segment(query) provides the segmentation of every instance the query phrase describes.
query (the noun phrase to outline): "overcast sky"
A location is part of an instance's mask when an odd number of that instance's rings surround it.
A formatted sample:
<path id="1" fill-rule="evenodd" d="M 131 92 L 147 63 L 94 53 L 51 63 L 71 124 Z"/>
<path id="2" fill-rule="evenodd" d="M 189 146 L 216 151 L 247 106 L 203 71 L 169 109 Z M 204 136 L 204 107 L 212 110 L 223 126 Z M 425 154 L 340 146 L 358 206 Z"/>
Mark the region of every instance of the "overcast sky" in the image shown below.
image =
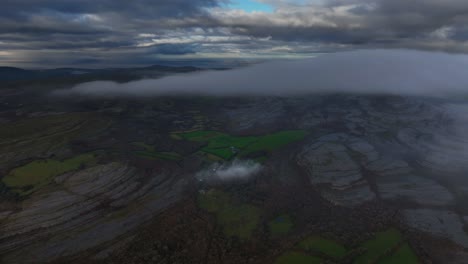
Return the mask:
<path id="1" fill-rule="evenodd" d="M 247 0 L 52 0 L 5 0 L 0 2 L 0 65 L 7 66 L 40 67 L 76 66 L 96 67 L 114 65 L 148 65 L 164 59 L 229 58 L 248 58 L 307 57 L 319 53 L 358 49 L 397 48 L 444 51 L 458 53 L 468 53 L 468 1 L 463 0 Z"/>

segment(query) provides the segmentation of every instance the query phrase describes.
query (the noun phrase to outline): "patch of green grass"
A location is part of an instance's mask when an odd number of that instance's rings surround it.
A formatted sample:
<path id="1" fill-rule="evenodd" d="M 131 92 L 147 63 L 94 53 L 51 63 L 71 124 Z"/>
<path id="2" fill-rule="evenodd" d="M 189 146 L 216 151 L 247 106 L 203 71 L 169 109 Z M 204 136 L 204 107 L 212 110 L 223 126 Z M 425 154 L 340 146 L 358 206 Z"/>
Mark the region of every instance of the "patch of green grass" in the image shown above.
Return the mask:
<path id="1" fill-rule="evenodd" d="M 377 233 L 374 239 L 368 241 L 360 246 L 365 250 L 365 253 L 359 257 L 353 262 L 356 264 L 362 264 L 373 263 L 377 260 L 382 256 L 386 254 L 400 244 L 402 240 L 402 236 L 400 232 L 396 229 L 393 228 L 386 231 Z"/>
<path id="2" fill-rule="evenodd" d="M 180 160 L 184 157 L 175 152 L 157 152 L 154 147 L 143 142 L 133 142 L 132 145 L 141 150 L 135 152 L 136 155 L 149 159 L 160 159 L 176 161 Z"/>
<path id="3" fill-rule="evenodd" d="M 382 264 L 403 264 L 401 263 L 408 264 L 418 264 L 419 262 L 418 258 L 408 244 L 409 243 L 405 243 L 392 255 L 384 258 L 377 263 Z"/>
<path id="4" fill-rule="evenodd" d="M 323 260 L 317 257 L 307 255 L 299 252 L 293 252 L 287 252 L 282 255 L 276 259 L 275 264 L 318 264 L 323 263 Z"/>
<path id="5" fill-rule="evenodd" d="M 208 131 L 204 134 L 200 132 L 204 131 L 196 131 L 198 132 L 193 132 L 187 137 L 183 137 L 189 140 L 195 141 L 208 142 L 207 146 L 203 148 L 202 152 L 213 154 L 226 160 L 230 159 L 237 154 L 232 148 L 238 149 L 239 150 L 246 147 L 250 144 L 254 143 L 258 139 L 255 137 L 239 137 L 231 136 L 224 134 L 218 132 Z"/>
<path id="6" fill-rule="evenodd" d="M 225 208 L 229 207 L 229 206 L 231 202 L 231 197 L 227 193 L 214 189 L 212 189 L 204 193 L 200 193 L 200 195 L 198 195 L 198 206 L 203 209 L 211 213 L 214 213 L 219 211 Z"/>
<path id="7" fill-rule="evenodd" d="M 337 260 L 342 258 L 348 253 L 347 249 L 343 246 L 332 240 L 316 236 L 311 237 L 307 238 L 298 244 L 298 247 L 304 250 L 312 253 L 317 252 L 324 254 L 333 258 Z"/>
<path id="8" fill-rule="evenodd" d="M 283 131 L 276 133 L 259 137 L 257 141 L 253 144 L 249 145 L 247 148 L 242 151 L 242 155 L 246 155 L 250 153 L 258 152 L 263 151 L 267 151 L 269 152 L 293 142 L 301 140 L 307 135 L 306 131 L 298 130 L 300 131 Z"/>
<path id="9" fill-rule="evenodd" d="M 358 248 L 364 250 L 364 253 L 356 257 L 353 263 L 356 264 L 398 264 L 402 263 L 407 264 L 415 264 L 419 263 L 418 257 L 411 248 L 408 243 L 404 242 L 403 237 L 399 230 L 393 228 L 391 229 L 377 233 L 374 238 L 364 243 Z M 294 251 L 289 251 L 280 257 L 276 263 L 309 263 L 307 259 L 310 257 L 314 258 L 320 253 L 319 257 L 327 259 L 327 263 L 343 262 L 349 251 L 343 246 L 334 241 L 316 236 L 312 236 L 302 241 L 295 246 Z M 315 260 L 310 260 L 310 263 L 323 263 L 321 262 L 312 262 Z"/>
<path id="10" fill-rule="evenodd" d="M 219 157 L 223 159 L 228 160 L 237 155 L 242 156 L 257 152 L 270 152 L 287 144 L 301 139 L 305 137 L 306 133 L 305 131 L 300 130 L 298 131 L 285 131 L 263 136 L 246 136 L 244 137 L 232 136 L 216 131 L 198 131 L 174 134 L 176 138 L 182 138 L 186 140 L 198 142 L 207 142 L 206 146 L 202 148 L 202 152 L 208 153 Z"/>
<path id="11" fill-rule="evenodd" d="M 199 207 L 207 211 L 216 215 L 217 222 L 223 229 L 224 235 L 238 237 L 242 239 L 249 239 L 253 232 L 257 228 L 261 213 L 260 209 L 252 205 L 246 204 L 238 204 L 233 201 L 229 194 L 218 190 L 213 189 L 205 193 L 200 193 L 198 197 L 198 203 Z"/>
<path id="12" fill-rule="evenodd" d="M 211 149 L 207 147 L 207 148 L 202 149 L 204 150 L 202 151 L 208 154 L 211 154 L 220 158 L 223 160 L 228 160 L 232 158 L 236 154 L 229 148 L 225 148 Z"/>
<path id="13" fill-rule="evenodd" d="M 206 153 L 206 156 L 205 156 L 208 161 L 213 162 L 220 162 L 224 160 L 225 159 L 221 158 L 218 156 L 208 153 Z"/>
<path id="14" fill-rule="evenodd" d="M 194 132 L 180 133 L 175 133 L 174 135 L 180 136 L 182 138 L 190 141 L 205 142 L 209 141 L 210 139 L 215 138 L 219 136 L 224 135 L 220 132 L 214 131 L 192 131 Z"/>
<path id="15" fill-rule="evenodd" d="M 235 236 L 244 239 L 248 239 L 256 228 L 260 219 L 260 211 L 257 207 L 247 204 L 235 205 L 231 204 L 231 205 L 219 211 L 217 215 L 218 222 L 220 223 L 223 228 L 224 233 L 228 236 Z"/>
<path id="16" fill-rule="evenodd" d="M 269 230 L 270 232 L 273 236 L 277 236 L 284 235 L 290 232 L 294 225 L 292 218 L 288 215 L 280 215 L 273 220 L 268 223 Z"/>
<path id="17" fill-rule="evenodd" d="M 213 149 L 226 148 L 235 147 L 241 149 L 246 147 L 252 144 L 258 140 L 256 137 L 236 137 L 224 134 L 222 134 L 213 139 L 213 140 L 209 141 L 208 148 Z"/>
<path id="18" fill-rule="evenodd" d="M 2 180 L 5 185 L 21 196 L 25 196 L 30 194 L 50 183 L 54 177 L 58 176 L 67 172 L 76 170 L 83 166 L 94 164 L 96 158 L 94 154 L 90 153 L 81 155 L 62 161 L 51 159 L 34 161 L 21 167 L 19 167 L 13 170 L 6 176 Z"/>

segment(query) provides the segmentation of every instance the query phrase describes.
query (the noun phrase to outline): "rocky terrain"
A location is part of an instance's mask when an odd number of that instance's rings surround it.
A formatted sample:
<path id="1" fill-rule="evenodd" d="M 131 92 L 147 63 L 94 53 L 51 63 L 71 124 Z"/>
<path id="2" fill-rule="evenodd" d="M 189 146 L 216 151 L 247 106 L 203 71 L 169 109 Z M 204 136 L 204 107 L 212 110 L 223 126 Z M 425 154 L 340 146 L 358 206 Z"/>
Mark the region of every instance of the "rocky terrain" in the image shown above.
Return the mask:
<path id="1" fill-rule="evenodd" d="M 468 144 L 466 121 L 468 110 L 464 101 L 392 96 L 325 95 L 296 98 L 199 98 L 169 97 L 138 99 L 55 98 L 48 94 L 22 101 L 31 91 L 18 89 L 14 92 L 1 89 L 0 128 L 0 253 L 2 263 L 283 263 L 304 263 L 290 258 L 308 259 L 312 263 L 363 263 L 366 259 L 379 263 L 401 263 L 403 257 L 410 263 L 463 263 L 468 253 L 468 182 L 465 178 L 467 172 Z M 389 246 L 375 256 L 369 255 L 374 241 L 383 238 Z M 313 246 L 333 243 L 334 252 L 323 252 Z M 211 178 L 207 182 L 196 177 L 201 173 Z M 244 164 L 257 164 L 254 170 Z"/>

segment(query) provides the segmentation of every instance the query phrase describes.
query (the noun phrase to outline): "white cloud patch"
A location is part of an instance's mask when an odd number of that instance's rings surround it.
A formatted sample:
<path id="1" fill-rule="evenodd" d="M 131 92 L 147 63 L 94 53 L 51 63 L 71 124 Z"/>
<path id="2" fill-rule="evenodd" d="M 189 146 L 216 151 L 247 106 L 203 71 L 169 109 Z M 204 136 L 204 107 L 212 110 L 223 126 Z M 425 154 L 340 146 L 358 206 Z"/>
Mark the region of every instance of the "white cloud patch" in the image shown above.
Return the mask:
<path id="1" fill-rule="evenodd" d="M 7 56 L 11 55 L 11 53 L 7 51 L 0 51 L 0 56 Z"/>
<path id="2" fill-rule="evenodd" d="M 196 174 L 196 178 L 201 181 L 210 182 L 214 182 L 239 181 L 248 180 L 258 174 L 262 169 L 262 165 L 253 161 L 249 160 L 237 160 L 225 163 L 215 163 L 210 166 L 206 169 Z"/>
<path id="3" fill-rule="evenodd" d="M 252 12 L 248 12 L 241 10 L 229 10 L 218 8 L 211 10 L 211 15 L 220 22 L 223 26 L 248 26 L 252 25 L 256 26 L 279 26 L 300 27 L 300 28 L 316 26 L 332 27 L 332 28 L 337 26 L 335 22 L 326 17 L 333 16 L 337 12 L 344 12 L 340 10 L 336 11 L 329 8 L 318 7 L 314 6 L 315 7 L 308 7 L 281 9 L 278 10 L 274 13 Z"/>
<path id="4" fill-rule="evenodd" d="M 157 35 L 149 33 L 140 33 L 139 35 L 138 33 L 138 38 L 153 38 L 157 36 Z"/>
<path id="5" fill-rule="evenodd" d="M 431 32 L 430 37 L 437 39 L 441 39 L 443 40 L 448 39 L 453 36 L 455 32 L 453 27 L 443 27 Z"/>
<path id="6" fill-rule="evenodd" d="M 136 45 L 139 47 L 147 47 L 155 45 L 168 44 L 178 44 L 201 43 L 219 43 L 224 42 L 233 43 L 241 41 L 249 41 L 253 39 L 251 37 L 243 36 L 213 36 L 197 35 L 193 35 L 189 36 L 185 35 L 185 36 L 172 37 L 168 38 L 160 38 L 158 39 L 154 38 L 148 41 L 142 42 Z"/>

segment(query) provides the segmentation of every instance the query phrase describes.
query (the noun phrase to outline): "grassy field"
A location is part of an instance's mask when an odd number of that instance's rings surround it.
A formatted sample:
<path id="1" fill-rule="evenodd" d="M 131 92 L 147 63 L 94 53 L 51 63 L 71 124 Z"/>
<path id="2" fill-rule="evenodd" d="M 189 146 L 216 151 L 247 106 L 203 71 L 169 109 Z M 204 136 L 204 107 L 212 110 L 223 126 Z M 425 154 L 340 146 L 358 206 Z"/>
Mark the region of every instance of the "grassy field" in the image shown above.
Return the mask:
<path id="1" fill-rule="evenodd" d="M 260 220 L 261 212 L 258 208 L 252 205 L 241 203 L 235 203 L 228 193 L 213 189 L 205 193 L 200 193 L 198 197 L 198 203 L 199 207 L 207 211 L 216 215 L 217 222 L 222 228 L 226 236 L 231 236 L 243 239 L 249 239 L 254 231 L 257 227 Z"/>
<path id="2" fill-rule="evenodd" d="M 253 232 L 257 227 L 258 223 L 260 219 L 260 211 L 257 207 L 250 205 L 246 204 L 236 205 L 231 204 L 231 205 L 227 207 L 222 209 L 217 215 L 218 221 L 223 228 L 224 233 L 228 236 L 235 236 L 244 239 L 250 238 Z"/>
<path id="3" fill-rule="evenodd" d="M 348 250 L 343 246 L 332 240 L 323 238 L 317 236 L 313 236 L 306 239 L 299 243 L 298 247 L 308 252 L 313 253 L 319 252 L 326 255 L 331 257 L 334 259 L 338 260 L 342 258 L 347 254 Z"/>
<path id="4" fill-rule="evenodd" d="M 284 235 L 290 232 L 294 225 L 292 218 L 288 215 L 280 215 L 273 220 L 268 223 L 269 230 L 271 235 L 276 236 Z"/>
<path id="5" fill-rule="evenodd" d="M 266 151 L 269 152 L 293 142 L 301 140 L 305 137 L 307 133 L 301 130 L 296 131 L 283 131 L 273 134 L 263 136 L 258 138 L 256 142 L 250 145 L 245 149 L 244 148 L 242 154 L 245 155 L 251 153 L 262 151 Z"/>
<path id="6" fill-rule="evenodd" d="M 358 249 L 364 253 L 356 257 L 352 263 L 357 264 L 367 264 L 371 263 L 380 264 L 415 264 L 419 263 L 418 258 L 411 248 L 408 243 L 404 242 L 403 237 L 398 229 L 391 229 L 377 233 L 374 238 L 363 243 Z M 305 263 L 323 263 L 318 257 L 326 258 L 326 263 L 345 262 L 347 263 L 351 260 L 345 259 L 349 251 L 346 248 L 335 241 L 317 236 L 312 236 L 300 242 L 290 251 L 288 251 L 278 258 L 276 263 L 286 263 L 290 264 Z"/>
<path id="7" fill-rule="evenodd" d="M 215 213 L 222 210 L 224 208 L 228 207 L 231 202 L 231 197 L 226 193 L 215 189 L 211 189 L 205 193 L 200 193 L 198 197 L 198 203 L 199 207 L 211 213 Z"/>
<path id="8" fill-rule="evenodd" d="M 174 134 L 173 138 L 181 138 L 189 141 L 202 142 L 207 142 L 206 146 L 202 148 L 202 152 L 211 154 L 226 160 L 232 159 L 235 156 L 244 156 L 258 152 L 270 152 L 283 146 L 302 139 L 306 136 L 306 132 L 301 130 L 296 131 L 284 131 L 263 136 L 250 136 L 242 137 L 232 136 L 216 131 L 197 131 L 185 133 L 180 133 Z"/>
<path id="9" fill-rule="evenodd" d="M 220 136 L 223 135 L 221 132 L 213 131 L 191 131 L 193 132 L 181 133 L 174 133 L 173 135 L 177 136 L 177 138 L 185 139 L 191 141 L 202 142 L 206 142 L 212 139 Z"/>
<path id="10" fill-rule="evenodd" d="M 62 161 L 51 159 L 34 161 L 23 166 L 15 169 L 2 179 L 3 183 L 14 192 L 22 196 L 29 195 L 52 181 L 54 177 L 70 171 L 76 170 L 83 166 L 95 163 L 95 155 L 91 153 L 81 155 Z"/>
<path id="11" fill-rule="evenodd" d="M 368 241 L 360 246 L 367 252 L 358 258 L 354 263 L 357 264 L 372 263 L 389 250 L 395 247 L 400 243 L 402 239 L 401 235 L 399 231 L 395 229 L 391 229 L 386 231 L 377 233 L 374 239 Z"/>
<path id="12" fill-rule="evenodd" d="M 386 257 L 379 261 L 379 264 L 398 264 L 402 263 L 415 264 L 419 263 L 418 257 L 415 254 L 408 244 L 409 243 L 404 243 L 396 252 L 396 253 L 390 256 Z"/>
<path id="13" fill-rule="evenodd" d="M 159 159 L 177 161 L 182 159 L 183 157 L 179 154 L 175 152 L 157 152 L 154 147 L 143 142 L 135 142 L 131 144 L 138 149 L 141 149 L 134 152 L 137 156 L 149 159 Z"/>
<path id="14" fill-rule="evenodd" d="M 293 252 L 295 251 L 291 252 L 287 252 L 280 256 L 275 262 L 275 264 L 318 264 L 323 263 L 323 260 L 317 257 L 312 256 L 304 254 L 299 252 Z"/>

